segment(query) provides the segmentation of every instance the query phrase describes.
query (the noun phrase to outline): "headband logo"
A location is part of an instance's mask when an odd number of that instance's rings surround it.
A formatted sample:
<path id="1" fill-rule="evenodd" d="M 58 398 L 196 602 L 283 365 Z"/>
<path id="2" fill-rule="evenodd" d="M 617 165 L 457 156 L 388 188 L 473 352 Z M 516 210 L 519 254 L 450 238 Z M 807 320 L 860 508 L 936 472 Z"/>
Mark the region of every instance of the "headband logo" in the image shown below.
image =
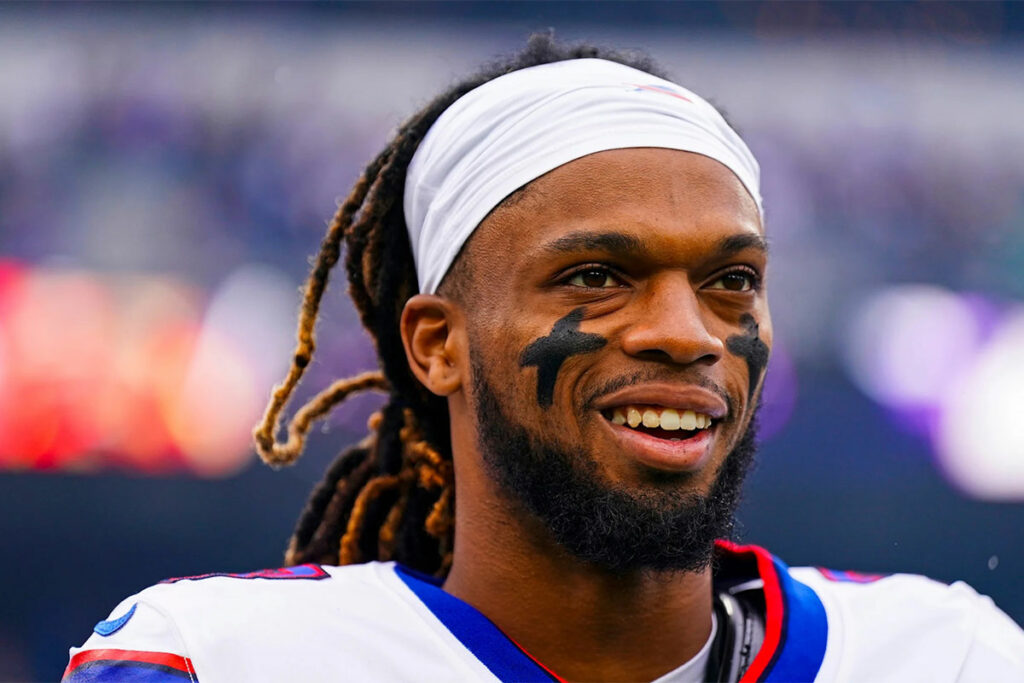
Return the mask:
<path id="1" fill-rule="evenodd" d="M 633 92 L 648 91 L 660 93 L 668 95 L 692 104 L 692 100 L 666 86 L 657 84 L 627 84 L 634 88 Z"/>

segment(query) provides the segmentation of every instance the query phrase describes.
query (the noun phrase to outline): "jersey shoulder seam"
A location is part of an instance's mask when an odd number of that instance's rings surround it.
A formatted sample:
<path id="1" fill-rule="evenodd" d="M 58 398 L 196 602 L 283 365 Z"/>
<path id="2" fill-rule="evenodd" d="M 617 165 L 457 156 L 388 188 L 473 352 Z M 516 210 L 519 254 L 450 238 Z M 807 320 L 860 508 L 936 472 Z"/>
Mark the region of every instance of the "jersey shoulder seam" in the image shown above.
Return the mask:
<path id="1" fill-rule="evenodd" d="M 185 662 L 189 677 L 190 683 L 198 683 L 198 674 L 195 669 L 195 664 L 189 654 L 189 650 L 183 633 L 179 625 L 178 620 L 174 618 L 170 611 L 157 604 L 157 601 L 144 598 L 141 591 L 137 604 L 143 604 L 157 612 L 160 616 L 166 620 L 169 626 L 173 631 L 178 646 L 181 650 L 181 655 Z"/>

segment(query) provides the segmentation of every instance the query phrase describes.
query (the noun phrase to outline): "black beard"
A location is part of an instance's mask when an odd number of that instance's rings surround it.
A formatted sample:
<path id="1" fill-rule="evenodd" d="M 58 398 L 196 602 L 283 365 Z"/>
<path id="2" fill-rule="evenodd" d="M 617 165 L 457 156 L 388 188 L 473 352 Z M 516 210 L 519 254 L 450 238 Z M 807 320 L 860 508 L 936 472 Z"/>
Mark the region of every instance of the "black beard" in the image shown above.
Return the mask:
<path id="1" fill-rule="evenodd" d="M 483 366 L 473 357 L 473 380 L 479 446 L 486 468 L 503 489 L 543 523 L 557 542 L 576 558 L 613 573 L 647 570 L 699 571 L 710 565 L 715 539 L 730 537 L 744 479 L 756 452 L 756 413 L 739 442 L 723 461 L 711 490 L 706 495 L 665 486 L 636 491 L 604 480 L 595 461 L 581 449 L 568 450 L 537 436 L 507 416 L 484 374 Z M 681 488 L 689 475 L 666 475 L 666 483 L 677 477 Z"/>

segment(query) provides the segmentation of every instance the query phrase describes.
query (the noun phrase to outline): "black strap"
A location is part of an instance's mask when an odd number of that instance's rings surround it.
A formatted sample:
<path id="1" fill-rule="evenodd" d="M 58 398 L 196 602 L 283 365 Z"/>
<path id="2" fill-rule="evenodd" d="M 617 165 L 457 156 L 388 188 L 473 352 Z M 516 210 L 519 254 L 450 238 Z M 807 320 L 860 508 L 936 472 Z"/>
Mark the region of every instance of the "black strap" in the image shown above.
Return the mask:
<path id="1" fill-rule="evenodd" d="M 711 649 L 707 670 L 706 681 L 717 683 L 736 683 L 747 669 L 763 643 L 765 632 L 765 607 L 762 584 L 759 580 L 716 590 L 713 603 L 717 622 L 717 633 Z"/>

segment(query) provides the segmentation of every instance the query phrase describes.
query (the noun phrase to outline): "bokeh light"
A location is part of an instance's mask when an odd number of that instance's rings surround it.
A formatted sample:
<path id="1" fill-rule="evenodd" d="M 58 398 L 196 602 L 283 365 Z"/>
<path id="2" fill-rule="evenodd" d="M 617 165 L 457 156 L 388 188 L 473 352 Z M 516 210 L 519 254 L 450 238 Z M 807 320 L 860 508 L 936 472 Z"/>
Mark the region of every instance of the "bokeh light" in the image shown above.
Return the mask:
<path id="1" fill-rule="evenodd" d="M 942 418 L 936 446 L 944 471 L 950 480 L 965 492 L 975 497 L 992 500 L 1024 500 L 1024 308 L 1018 308 L 1000 327 L 995 335 L 947 394 L 942 406 Z"/>
<path id="2" fill-rule="evenodd" d="M 862 391 L 884 405 L 894 408 L 929 408 L 937 405 L 977 350 L 982 335 L 968 302 L 952 292 L 936 286 L 922 285 L 899 285 L 878 290 L 865 298 L 852 314 L 846 331 L 841 340 L 841 350 L 851 377 Z"/>
<path id="3" fill-rule="evenodd" d="M 900 285 L 879 289 L 863 299 L 854 311 L 841 349 L 849 375 L 864 392 L 892 414 L 897 425 L 919 432 L 931 444 L 945 478 L 967 495 L 984 500 L 1024 500 L 1024 366 L 1024 309 L 1018 306 L 1010 310 L 976 294 L 960 294 L 932 285 Z"/>
<path id="4" fill-rule="evenodd" d="M 0 278 L 0 467 L 10 469 L 55 469 L 90 471 L 113 467 L 153 473 L 186 470 L 204 476 L 223 476 L 237 471 L 251 458 L 250 432 L 263 406 L 265 389 L 285 368 L 296 293 L 286 277 L 270 267 L 247 265 L 232 272 L 208 302 L 200 289 L 179 280 L 151 274 L 113 275 L 72 268 L 22 266 L 7 262 Z"/>

